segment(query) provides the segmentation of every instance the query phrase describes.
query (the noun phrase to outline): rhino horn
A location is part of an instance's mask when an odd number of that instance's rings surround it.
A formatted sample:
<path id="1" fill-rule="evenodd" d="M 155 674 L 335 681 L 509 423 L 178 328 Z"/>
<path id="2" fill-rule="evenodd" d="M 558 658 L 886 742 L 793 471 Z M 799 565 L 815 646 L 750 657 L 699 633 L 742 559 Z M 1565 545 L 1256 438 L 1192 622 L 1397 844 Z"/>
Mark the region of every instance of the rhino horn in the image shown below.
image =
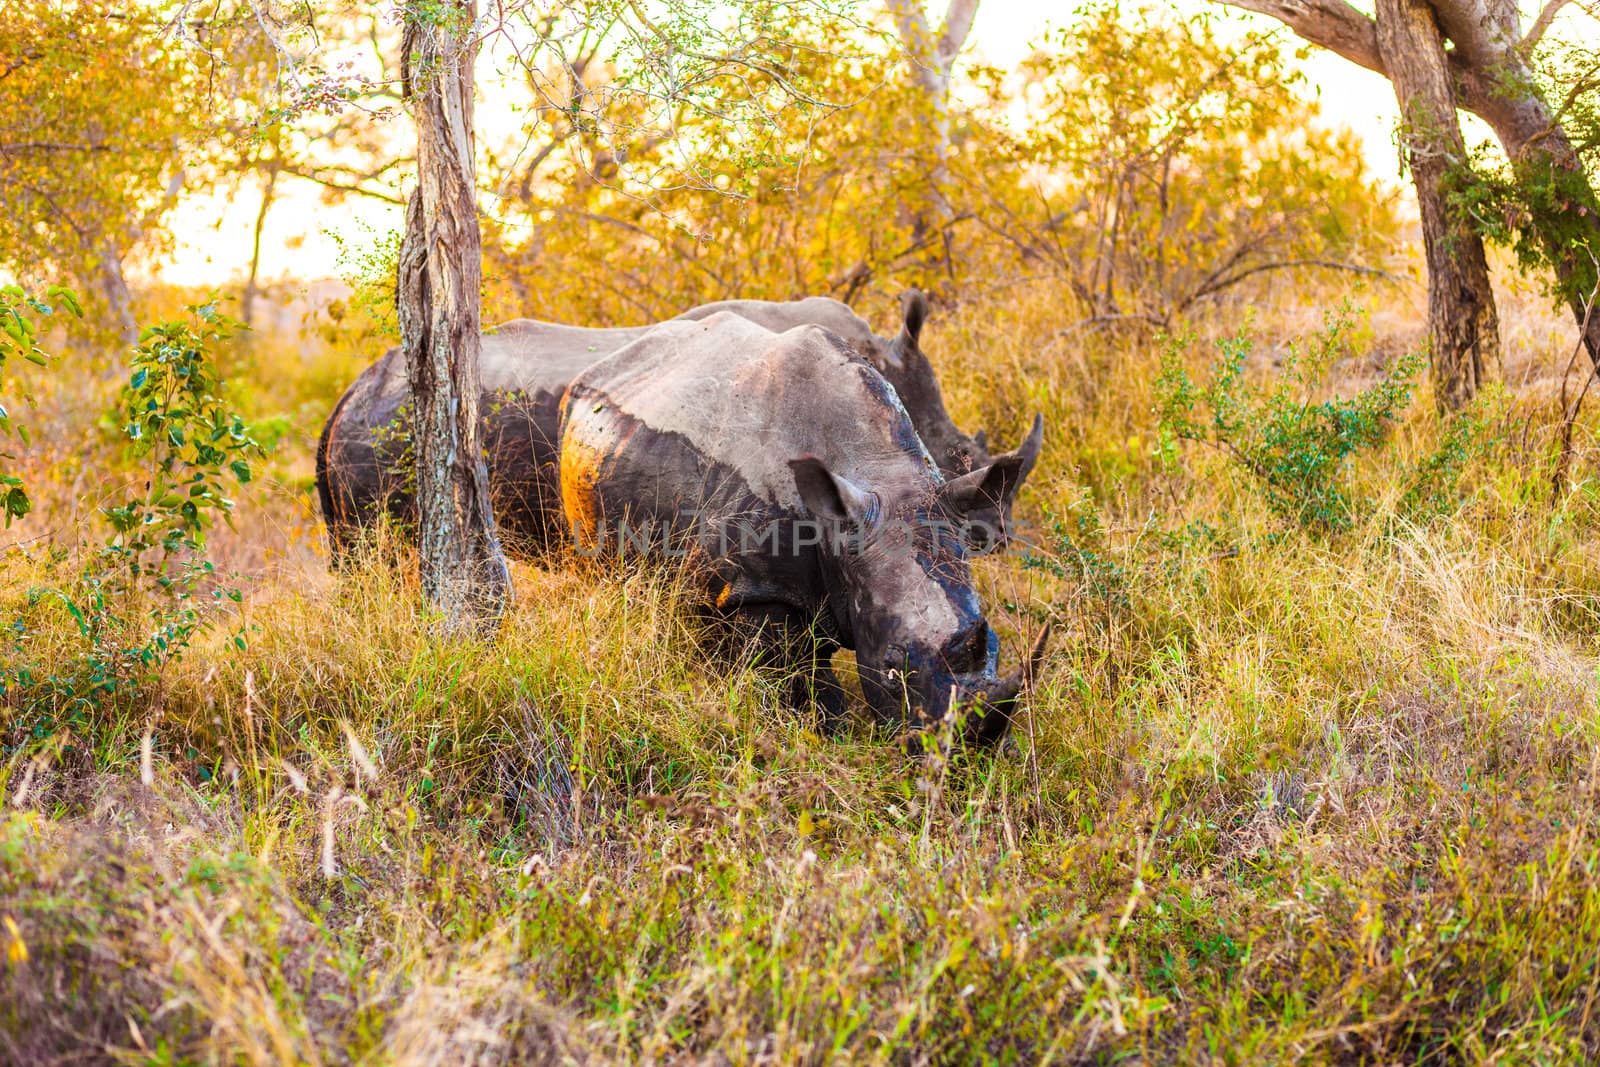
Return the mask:
<path id="1" fill-rule="evenodd" d="M 928 297 L 919 289 L 911 289 L 903 292 L 900 298 L 902 317 L 902 327 L 899 337 L 913 350 L 919 346 L 920 335 L 928 314 L 929 308 Z"/>
<path id="2" fill-rule="evenodd" d="M 1022 444 L 1013 454 L 1021 458 L 1020 478 L 1026 478 L 1036 464 L 1042 447 L 1043 430 L 1044 426 L 1042 413 L 1036 413 L 1029 432 Z"/>
<path id="3" fill-rule="evenodd" d="M 1015 706 L 1021 695 L 1031 688 L 1040 670 L 1051 631 L 1051 623 L 1047 620 L 1037 636 L 1029 654 L 1019 669 L 1001 680 L 985 692 L 980 703 L 982 715 L 968 727 L 968 742 L 980 745 L 990 745 L 999 742 L 1010 727 Z"/>

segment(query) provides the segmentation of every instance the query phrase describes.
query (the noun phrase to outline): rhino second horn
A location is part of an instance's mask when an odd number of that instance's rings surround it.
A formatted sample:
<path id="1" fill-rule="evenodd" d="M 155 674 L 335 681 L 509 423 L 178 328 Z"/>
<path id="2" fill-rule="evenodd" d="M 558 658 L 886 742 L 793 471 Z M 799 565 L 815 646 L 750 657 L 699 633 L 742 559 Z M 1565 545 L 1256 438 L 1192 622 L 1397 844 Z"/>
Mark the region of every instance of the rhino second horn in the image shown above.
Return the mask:
<path id="1" fill-rule="evenodd" d="M 1024 684 L 1030 687 L 1037 678 L 1043 662 L 1045 652 L 1052 630 L 1052 621 L 1047 619 L 1038 634 L 1025 662 L 1024 670 Z"/>
<path id="2" fill-rule="evenodd" d="M 1038 675 L 1051 632 L 1051 623 L 1047 620 L 1037 636 L 1027 656 L 1017 670 L 1001 679 L 995 686 L 984 694 L 983 702 L 987 705 L 1006 708 L 1007 712 L 1022 694 L 1031 688 Z"/>
<path id="3" fill-rule="evenodd" d="M 1038 460 L 1042 446 L 1044 424 L 1042 413 L 1036 413 L 1029 432 L 1015 453 L 1022 458 L 1021 476 L 1025 478 L 1032 471 Z"/>
<path id="4" fill-rule="evenodd" d="M 1030 689 L 1038 676 L 1051 631 L 1051 624 L 1048 619 L 1036 638 L 1028 655 L 1019 669 L 999 681 L 993 688 L 986 691 L 980 703 L 982 713 L 976 722 L 969 726 L 968 742 L 982 746 L 998 743 L 1009 729 L 1016 703 L 1022 693 Z"/>

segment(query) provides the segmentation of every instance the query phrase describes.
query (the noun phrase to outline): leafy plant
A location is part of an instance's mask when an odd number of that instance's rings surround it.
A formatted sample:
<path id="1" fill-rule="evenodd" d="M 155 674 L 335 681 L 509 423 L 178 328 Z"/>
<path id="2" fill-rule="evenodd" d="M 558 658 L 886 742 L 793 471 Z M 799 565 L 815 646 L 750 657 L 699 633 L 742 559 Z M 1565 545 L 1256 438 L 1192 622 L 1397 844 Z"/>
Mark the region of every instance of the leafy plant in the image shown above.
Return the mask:
<path id="1" fill-rule="evenodd" d="M 1091 496 L 1086 490 L 1080 490 L 1068 504 L 1065 515 L 1046 512 L 1051 532 L 1047 540 L 1047 551 L 1028 550 L 1021 559 L 1025 569 L 1041 571 L 1077 584 L 1081 596 L 1102 607 L 1110 614 L 1130 608 L 1129 574 L 1111 546 L 1103 522 Z"/>
<path id="2" fill-rule="evenodd" d="M 168 322 L 145 330 L 131 357 L 132 371 L 110 420 L 129 444 L 130 456 L 146 475 L 133 492 L 102 510 L 112 530 L 101 550 L 67 588 L 37 588 L 30 595 L 30 605 L 58 601 L 75 621 L 84 646 L 71 671 L 38 678 L 24 665 L 0 674 L 0 692 L 9 686 L 33 690 L 71 706 L 88 705 L 158 674 L 164 663 L 181 655 L 196 634 L 210 624 L 197 602 L 209 585 L 212 599 L 240 601 L 239 590 L 216 582 L 214 565 L 206 554 L 207 532 L 219 517 L 227 522 L 234 503 L 227 494 L 231 483 L 246 484 L 253 478 L 250 461 L 265 454 L 226 399 L 210 351 L 230 337 L 237 324 L 208 304 L 189 307 L 191 320 Z M 20 622 L 12 628 L 21 642 L 27 627 Z"/>
<path id="3" fill-rule="evenodd" d="M 1263 381 L 1252 380 L 1246 369 L 1255 347 L 1245 331 L 1219 343 L 1220 353 L 1205 381 L 1197 383 L 1190 375 L 1183 358 L 1191 343 L 1187 337 L 1167 337 L 1157 386 L 1159 427 L 1167 451 L 1178 441 L 1191 441 L 1215 448 L 1247 472 L 1271 509 L 1282 517 L 1317 533 L 1335 533 L 1349 528 L 1359 509 L 1346 482 L 1350 464 L 1357 455 L 1377 449 L 1410 401 L 1424 357 L 1412 352 L 1396 361 L 1387 377 L 1347 398 L 1329 395 L 1328 374 L 1335 363 L 1350 356 L 1358 319 L 1347 303 L 1326 316 L 1324 330 L 1301 343 L 1291 345 L 1281 373 Z"/>
<path id="4" fill-rule="evenodd" d="M 1453 207 L 1467 216 L 1486 239 L 1512 250 L 1525 271 L 1544 279 L 1555 302 L 1570 309 L 1591 299 L 1600 276 L 1600 247 L 1596 247 L 1594 222 L 1600 208 L 1591 176 L 1600 173 L 1600 51 L 1586 34 L 1546 35 L 1528 58 L 1530 69 L 1522 74 L 1500 71 L 1496 91 L 1510 100 L 1539 96 L 1552 106 L 1555 136 L 1529 145 L 1518 157 L 1508 160 L 1502 147 L 1485 143 L 1452 168 L 1446 188 Z"/>
<path id="5" fill-rule="evenodd" d="M 331 235 L 339 250 L 337 261 L 341 277 L 352 290 L 348 299 L 331 303 L 326 310 L 330 323 L 329 338 L 354 335 L 359 339 L 398 343 L 399 333 L 394 284 L 403 234 L 399 229 L 380 233 L 364 226 L 360 236 L 335 233 Z"/>
<path id="6" fill-rule="evenodd" d="M 33 318 L 53 314 L 53 305 L 28 295 L 21 287 L 13 286 L 0 287 L 0 385 L 4 385 L 4 375 L 10 360 L 19 359 L 41 366 L 45 366 L 50 356 L 37 343 L 38 328 Z M 0 466 L 0 511 L 6 526 L 31 511 L 32 504 L 20 477 Z M 25 426 L 15 421 L 5 404 L 5 393 L 0 390 L 0 437 L 16 437 L 26 446 L 29 442 L 28 432 Z M 82 310 L 74 294 L 63 287 L 50 287 L 46 295 L 81 318 Z M 20 394 L 22 401 L 31 407 L 35 400 L 25 389 Z M 12 460 L 14 456 L 0 447 L 0 461 Z"/>
<path id="7" fill-rule="evenodd" d="M 1399 511 L 1412 522 L 1425 522 L 1449 513 L 1461 499 L 1461 481 L 1472 462 L 1485 454 L 1499 439 L 1494 420 L 1486 413 L 1502 392 L 1495 390 L 1481 395 L 1474 405 L 1448 418 L 1442 426 L 1438 444 L 1433 451 L 1408 469 Z"/>
<path id="8" fill-rule="evenodd" d="M 194 322 L 173 321 L 146 330 L 132 358 L 133 372 L 119 399 L 124 431 L 135 459 L 146 462 L 150 476 L 142 493 L 105 510 L 116 534 L 106 551 L 126 562 L 126 569 L 135 577 L 151 571 L 164 576 L 181 553 L 203 551 L 206 532 L 218 515 L 226 519 L 234 504 L 225 494 L 227 474 L 242 485 L 252 478 L 249 458 L 262 456 L 260 445 L 249 435 L 245 420 L 222 399 L 222 384 L 210 360 L 208 348 L 229 338 L 238 324 L 217 311 L 214 303 L 189 307 Z"/>

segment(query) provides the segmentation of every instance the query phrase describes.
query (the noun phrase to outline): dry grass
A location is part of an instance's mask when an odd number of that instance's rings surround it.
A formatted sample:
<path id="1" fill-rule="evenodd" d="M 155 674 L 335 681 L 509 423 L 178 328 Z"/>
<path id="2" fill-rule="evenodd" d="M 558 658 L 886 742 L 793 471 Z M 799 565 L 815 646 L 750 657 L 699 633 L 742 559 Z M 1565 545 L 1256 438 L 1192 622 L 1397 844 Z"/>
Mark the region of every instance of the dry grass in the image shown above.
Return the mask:
<path id="1" fill-rule="evenodd" d="M 1571 488 L 1549 500 L 1554 411 L 1548 380 L 1565 366 L 1568 339 L 1530 293 L 1505 294 L 1515 390 L 1495 417 L 1501 441 L 1469 470 L 1460 509 L 1426 525 L 1399 520 L 1402 468 L 1432 447 L 1439 432 L 1424 400 L 1359 480 L 1377 507 L 1350 535 L 1322 541 L 1282 527 L 1214 456 L 1160 464 L 1152 412 L 1155 350 L 1146 338 L 1068 334 L 1050 292 L 1017 292 L 935 321 L 928 332 L 960 421 L 1008 441 L 1042 408 L 1052 435 L 1022 509 L 1046 555 L 1050 519 L 1095 515 L 1105 530 L 1090 546 L 1104 569 L 1026 570 L 1014 555 L 979 568 L 1004 644 L 1048 615 L 1060 634 L 1015 749 L 930 766 L 902 757 L 864 724 L 832 741 L 783 711 L 763 678 L 702 663 L 670 576 L 599 573 L 562 560 L 517 566 L 518 603 L 496 641 L 443 647 L 424 636 L 413 584 L 378 564 L 327 577 L 307 492 L 309 444 L 352 359 L 257 347 L 248 406 L 290 422 L 272 479 L 243 501 L 238 532 L 217 539 L 222 564 L 248 573 L 243 653 L 216 630 L 153 687 L 39 737 L 13 701 L 0 789 L 0 1058 L 9 1062 L 487 1063 L 646 1062 L 1585 1062 L 1600 1052 L 1600 725 L 1594 645 L 1600 622 L 1594 424 L 1581 428 Z M 43 517 L 20 535 L 71 547 L 87 534 L 85 505 L 115 457 L 82 447 L 82 411 L 50 401 L 39 417 L 62 434 L 33 458 Z M 1313 327 L 1340 292 L 1285 283 L 1252 295 L 1265 350 Z M 1378 363 L 1416 341 L 1414 293 L 1375 291 L 1372 348 Z M 0 601 L 9 616 L 50 568 L 35 539 L 0 570 Z M 35 610 L 32 655 L 45 662 L 70 654 L 69 621 Z M 1212 336 L 1238 327 L 1236 307 L 1196 325 Z M 1215 536 L 1176 536 L 1198 520 Z"/>

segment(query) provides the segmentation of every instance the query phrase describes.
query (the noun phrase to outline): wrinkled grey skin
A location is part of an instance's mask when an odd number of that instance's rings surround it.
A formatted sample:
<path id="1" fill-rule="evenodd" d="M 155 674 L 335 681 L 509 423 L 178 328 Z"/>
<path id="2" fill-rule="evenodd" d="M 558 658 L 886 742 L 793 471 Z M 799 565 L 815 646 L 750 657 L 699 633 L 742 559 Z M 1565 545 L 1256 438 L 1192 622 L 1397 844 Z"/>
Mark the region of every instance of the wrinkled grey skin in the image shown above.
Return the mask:
<path id="1" fill-rule="evenodd" d="M 818 703 L 828 726 L 837 722 L 845 703 L 827 659 L 839 647 L 854 649 L 864 694 L 879 720 L 918 731 L 943 717 L 953 698 L 977 702 L 981 712 L 966 727 L 969 738 L 992 740 L 1003 734 L 1022 676 L 998 677 L 998 642 L 981 609 L 965 546 L 953 531 L 977 500 L 1009 498 L 1020 478 L 1021 459 L 1012 456 L 947 483 L 892 387 L 847 341 L 816 325 L 775 333 L 734 313 L 713 313 L 702 320 L 666 322 L 577 375 L 561 408 L 559 455 L 562 510 L 581 546 L 623 554 L 648 550 L 619 534 L 623 529 L 655 531 L 652 546 L 681 545 L 705 579 L 708 609 L 729 624 L 757 633 L 766 659 L 789 673 L 794 704 Z M 846 536 L 815 536 L 823 528 Z"/>
<path id="2" fill-rule="evenodd" d="M 707 304 L 683 314 L 680 319 L 701 319 L 727 310 L 779 333 L 801 324 L 815 324 L 832 331 L 866 359 L 893 385 L 926 447 L 946 476 L 959 476 L 989 465 L 1003 456 L 989 453 L 984 430 L 970 437 L 958 429 L 947 412 L 938 378 L 927 355 L 920 349 L 920 338 L 928 313 L 927 297 L 916 289 L 901 295 L 901 329 L 893 339 L 880 336 L 847 305 L 826 297 L 812 297 L 790 302 L 736 300 Z M 976 506 L 969 515 L 970 549 L 983 553 L 1004 545 L 1011 520 L 1009 506 Z M 1035 465 L 1042 444 L 1043 416 L 1037 415 L 1020 449 L 1003 455 L 1021 459 L 1021 480 L 1026 478 Z"/>
<path id="3" fill-rule="evenodd" d="M 549 519 L 559 512 L 555 476 L 558 407 L 565 389 L 584 368 L 644 334 L 650 327 L 593 329 L 516 319 L 485 335 L 480 365 L 486 423 L 485 436 L 496 515 L 509 548 L 537 552 L 564 534 Z M 336 560 L 354 534 L 385 510 L 400 520 L 409 516 L 410 496 L 396 471 L 404 449 L 403 422 L 398 416 L 408 394 L 404 363 L 396 349 L 368 367 L 340 400 L 324 429 L 317 453 L 317 484 Z M 915 291 L 903 297 L 903 328 L 893 340 L 879 337 L 842 302 L 816 297 L 791 302 L 725 301 L 690 310 L 681 319 L 696 320 L 727 311 L 778 332 L 803 323 L 825 326 L 858 351 L 894 385 L 923 440 L 946 475 L 961 475 L 991 462 L 981 434 L 969 439 L 950 422 L 933 369 L 918 343 L 927 308 L 925 297 Z M 974 506 L 969 529 L 974 550 L 985 551 L 1002 543 L 1010 510 L 992 501 Z M 1041 445 L 1042 421 L 1036 417 L 1032 433 L 1017 452 L 1022 479 L 1031 471 Z"/>

